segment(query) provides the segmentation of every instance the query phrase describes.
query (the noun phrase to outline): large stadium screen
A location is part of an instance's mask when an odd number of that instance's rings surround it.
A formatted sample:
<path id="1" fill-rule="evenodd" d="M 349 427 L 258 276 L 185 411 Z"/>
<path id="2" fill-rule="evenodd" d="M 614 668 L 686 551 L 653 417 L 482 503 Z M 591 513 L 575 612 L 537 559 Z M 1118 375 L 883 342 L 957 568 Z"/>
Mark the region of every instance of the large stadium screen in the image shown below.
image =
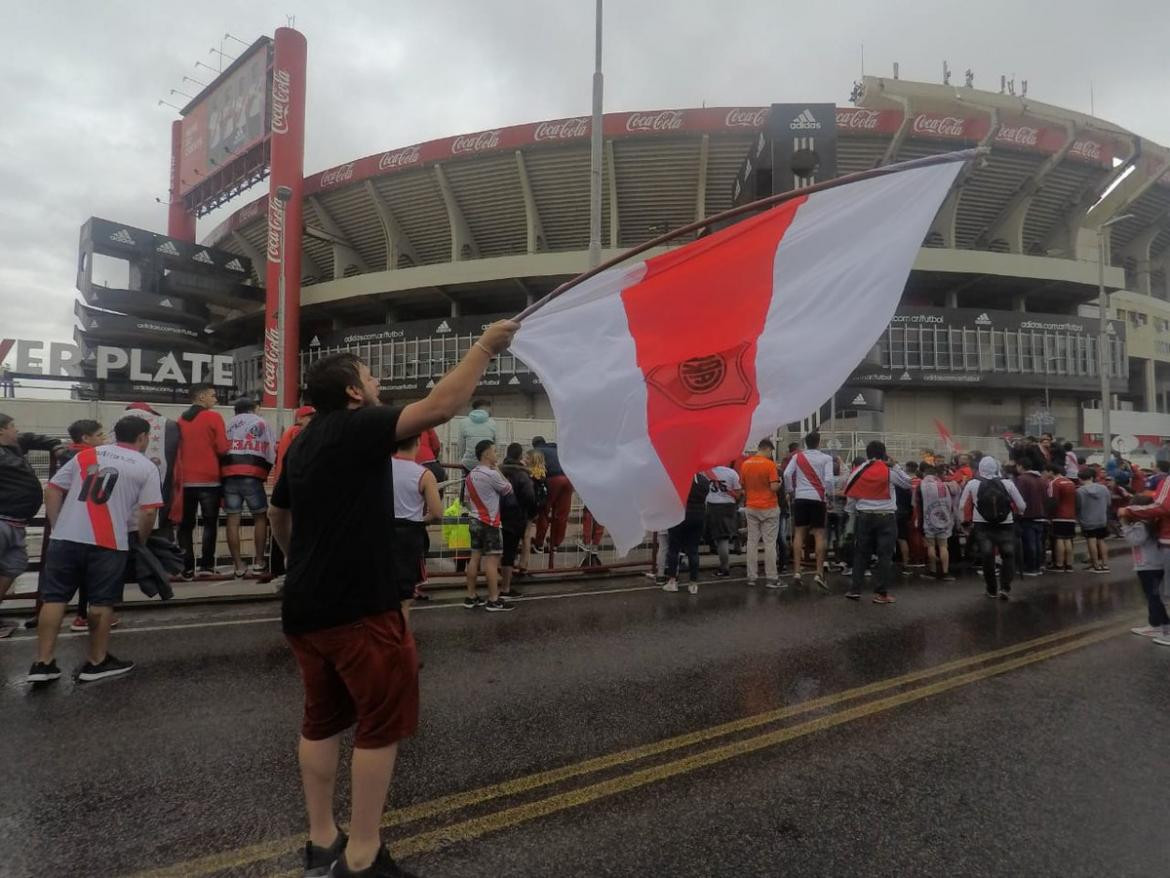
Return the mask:
<path id="1" fill-rule="evenodd" d="M 184 109 L 179 174 L 181 194 L 186 194 L 216 172 L 226 169 L 235 160 L 243 156 L 268 135 L 268 73 L 271 41 L 265 37 L 255 43 Z"/>

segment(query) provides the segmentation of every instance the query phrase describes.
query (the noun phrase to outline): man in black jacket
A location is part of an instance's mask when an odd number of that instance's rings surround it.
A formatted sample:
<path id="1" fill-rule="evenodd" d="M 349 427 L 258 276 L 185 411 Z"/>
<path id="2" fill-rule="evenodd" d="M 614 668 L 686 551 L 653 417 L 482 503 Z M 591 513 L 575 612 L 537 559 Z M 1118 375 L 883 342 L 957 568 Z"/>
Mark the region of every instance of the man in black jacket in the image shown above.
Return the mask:
<path id="1" fill-rule="evenodd" d="M 538 511 L 536 502 L 534 485 L 530 472 L 523 461 L 523 447 L 518 443 L 512 443 L 507 447 L 505 459 L 500 466 L 500 471 L 512 486 L 513 493 L 504 497 L 501 502 L 502 548 L 500 594 L 505 598 L 518 596 L 519 592 L 511 586 L 517 551 L 530 522 L 536 517 Z"/>
<path id="2" fill-rule="evenodd" d="M 26 526 L 43 504 L 43 491 L 40 480 L 24 456 L 30 450 L 53 451 L 62 443 L 58 440 L 35 434 L 20 434 L 12 417 L 0 413 L 0 600 L 4 597 L 15 580 L 27 568 L 28 560 L 25 537 Z M 0 624 L 0 639 L 11 635 L 17 626 Z"/>

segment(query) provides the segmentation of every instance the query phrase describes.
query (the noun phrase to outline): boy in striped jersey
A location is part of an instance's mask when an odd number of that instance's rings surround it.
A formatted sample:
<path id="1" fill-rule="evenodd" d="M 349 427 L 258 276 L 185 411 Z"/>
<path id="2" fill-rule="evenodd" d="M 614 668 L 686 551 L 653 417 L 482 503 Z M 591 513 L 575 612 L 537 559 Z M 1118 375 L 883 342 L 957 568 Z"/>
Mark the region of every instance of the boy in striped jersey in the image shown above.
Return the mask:
<path id="1" fill-rule="evenodd" d="M 494 440 L 484 439 L 476 444 L 474 451 L 477 464 L 468 474 L 465 481 L 467 498 L 471 509 L 471 519 L 469 523 L 472 553 L 466 569 L 467 592 L 463 607 L 470 609 L 483 605 L 488 612 L 508 611 L 515 608 L 499 596 L 499 563 L 502 552 L 501 517 L 500 512 L 501 498 L 512 493 L 511 485 L 496 468 L 497 459 Z M 477 593 L 477 581 L 481 560 L 488 587 L 488 600 L 485 605 Z"/>

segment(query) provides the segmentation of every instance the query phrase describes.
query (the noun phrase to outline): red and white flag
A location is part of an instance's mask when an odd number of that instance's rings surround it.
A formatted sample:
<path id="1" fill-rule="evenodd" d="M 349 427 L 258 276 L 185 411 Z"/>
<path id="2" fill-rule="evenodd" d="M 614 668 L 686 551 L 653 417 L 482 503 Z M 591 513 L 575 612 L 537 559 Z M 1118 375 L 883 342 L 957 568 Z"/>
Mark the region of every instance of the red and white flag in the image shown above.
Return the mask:
<path id="1" fill-rule="evenodd" d="M 667 528 L 682 520 L 686 497 L 696 471 L 728 462 L 782 425 L 805 417 L 841 386 L 885 330 L 895 310 L 917 252 L 962 163 L 952 162 L 901 171 L 804 195 L 678 249 L 602 273 L 575 286 L 524 319 L 510 349 L 536 373 L 547 390 L 556 419 L 560 461 L 576 490 L 623 554 L 641 542 L 645 532 Z"/>

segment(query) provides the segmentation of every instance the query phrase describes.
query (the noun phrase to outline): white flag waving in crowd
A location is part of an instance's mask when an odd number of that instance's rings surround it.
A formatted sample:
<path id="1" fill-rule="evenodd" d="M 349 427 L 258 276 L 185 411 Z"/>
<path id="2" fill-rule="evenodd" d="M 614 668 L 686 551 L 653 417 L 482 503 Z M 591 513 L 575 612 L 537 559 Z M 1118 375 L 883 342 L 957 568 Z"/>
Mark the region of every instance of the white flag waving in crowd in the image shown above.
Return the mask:
<path id="1" fill-rule="evenodd" d="M 694 472 L 735 459 L 750 443 L 817 409 L 843 383 L 881 335 L 893 315 L 916 254 L 962 163 L 950 162 L 904 170 L 804 195 L 674 251 L 600 273 L 576 286 L 525 318 L 511 348 L 544 382 L 557 422 L 561 464 L 588 508 L 608 529 L 622 554 L 642 541 L 645 531 L 663 529 L 680 522 Z"/>

